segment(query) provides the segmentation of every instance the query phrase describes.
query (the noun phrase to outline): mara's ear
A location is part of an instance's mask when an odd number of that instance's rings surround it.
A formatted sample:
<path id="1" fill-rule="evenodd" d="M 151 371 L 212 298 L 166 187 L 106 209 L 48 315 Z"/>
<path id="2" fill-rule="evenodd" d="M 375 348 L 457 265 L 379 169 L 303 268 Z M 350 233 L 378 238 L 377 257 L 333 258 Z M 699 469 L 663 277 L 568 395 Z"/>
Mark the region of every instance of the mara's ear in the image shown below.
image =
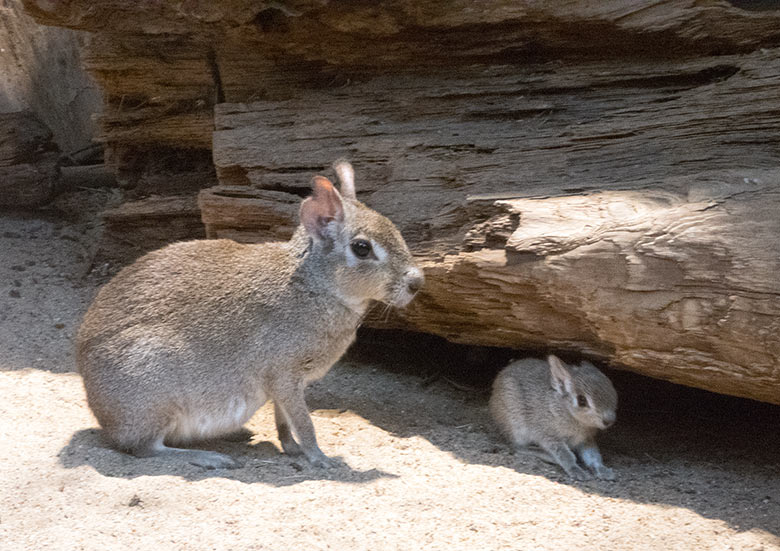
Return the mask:
<path id="1" fill-rule="evenodd" d="M 551 383 L 556 392 L 562 395 L 570 394 L 572 390 L 572 384 L 571 373 L 565 364 L 555 355 L 549 355 L 547 360 L 550 367 Z"/>
<path id="2" fill-rule="evenodd" d="M 352 166 L 346 159 L 340 159 L 334 162 L 333 167 L 338 177 L 342 196 L 352 199 L 356 199 L 356 196 L 354 182 L 354 171 Z"/>
<path id="3" fill-rule="evenodd" d="M 323 176 L 315 176 L 313 180 L 313 194 L 302 202 L 300 209 L 300 219 L 309 234 L 316 239 L 321 240 L 331 239 L 335 238 L 333 223 L 340 225 L 344 220 L 344 211 L 341 197 L 331 182 Z"/>

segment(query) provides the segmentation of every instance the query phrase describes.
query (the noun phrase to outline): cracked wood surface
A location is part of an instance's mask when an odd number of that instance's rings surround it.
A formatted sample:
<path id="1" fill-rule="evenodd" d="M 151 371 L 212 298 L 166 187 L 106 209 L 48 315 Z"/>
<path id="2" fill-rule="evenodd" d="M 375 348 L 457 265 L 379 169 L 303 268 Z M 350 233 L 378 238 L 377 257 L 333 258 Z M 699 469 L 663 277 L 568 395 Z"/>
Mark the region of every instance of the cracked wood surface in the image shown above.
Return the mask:
<path id="1" fill-rule="evenodd" d="M 434 333 L 455 341 L 485 345 L 578 350 L 637 372 L 719 392 L 780 403 L 780 219 L 780 176 L 776 128 L 780 122 L 780 57 L 775 49 L 744 56 L 722 56 L 677 62 L 591 62 L 569 67 L 545 64 L 527 67 L 483 66 L 450 74 L 381 75 L 334 90 L 305 90 L 286 100 L 217 105 L 213 156 L 222 185 L 201 192 L 200 204 L 209 235 L 251 241 L 286 238 L 295 226 L 298 200 L 307 192 L 309 176 L 342 155 L 356 162 L 358 198 L 393 219 L 426 269 L 427 283 L 422 295 L 388 324 Z"/>
<path id="2" fill-rule="evenodd" d="M 422 74 L 445 67 L 455 73 L 466 66 L 498 64 L 523 65 L 543 61 L 591 58 L 646 56 L 662 59 L 743 53 L 780 45 L 780 11 L 745 11 L 722 1 L 673 0 L 653 3 L 637 0 L 616 0 L 549 2 L 502 0 L 441 2 L 426 0 L 332 2 L 317 0 L 245 0 L 166 2 L 147 0 L 131 3 L 115 0 L 22 0 L 27 11 L 41 23 L 90 31 L 92 37 L 83 53 L 85 66 L 98 82 L 104 94 L 105 110 L 99 120 L 110 163 L 121 181 L 153 192 L 160 182 L 144 172 L 144 160 L 159 154 L 179 157 L 180 170 L 195 188 L 212 184 L 214 175 L 202 172 L 197 155 L 179 155 L 179 151 L 210 151 L 215 103 L 287 98 L 301 87 L 337 87 L 373 74 L 412 70 Z"/>

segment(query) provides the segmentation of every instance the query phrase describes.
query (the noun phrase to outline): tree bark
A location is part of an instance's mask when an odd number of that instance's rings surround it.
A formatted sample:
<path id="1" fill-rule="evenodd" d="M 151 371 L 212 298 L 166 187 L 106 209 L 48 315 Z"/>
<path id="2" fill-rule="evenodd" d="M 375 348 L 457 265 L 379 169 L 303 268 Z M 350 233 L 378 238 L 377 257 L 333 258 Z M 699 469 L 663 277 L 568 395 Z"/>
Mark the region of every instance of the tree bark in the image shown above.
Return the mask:
<path id="1" fill-rule="evenodd" d="M 180 240 L 205 237 L 205 233 L 201 220 L 196 198 L 192 195 L 172 195 L 168 196 L 151 196 L 140 200 L 128 201 L 107 210 L 102 214 L 105 226 L 95 264 L 105 262 L 121 266 L 129 263 L 148 251 L 160 248 L 169 243 Z"/>

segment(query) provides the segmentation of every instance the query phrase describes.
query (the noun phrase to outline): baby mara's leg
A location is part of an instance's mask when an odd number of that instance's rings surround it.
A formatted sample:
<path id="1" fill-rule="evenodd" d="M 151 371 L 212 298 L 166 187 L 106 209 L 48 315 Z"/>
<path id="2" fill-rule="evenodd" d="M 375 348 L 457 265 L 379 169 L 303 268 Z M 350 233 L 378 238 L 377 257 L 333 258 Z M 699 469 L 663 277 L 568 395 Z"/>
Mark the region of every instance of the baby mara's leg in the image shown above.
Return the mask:
<path id="1" fill-rule="evenodd" d="M 568 475 L 577 480 L 588 480 L 592 478 L 590 474 L 577 464 L 577 458 L 575 454 L 564 441 L 546 441 L 539 443 L 540 447 L 559 465 L 561 466 Z"/>
<path id="2" fill-rule="evenodd" d="M 615 480 L 616 476 L 612 468 L 606 467 L 603 463 L 602 457 L 594 440 L 589 440 L 584 443 L 577 449 L 577 453 L 587 467 L 594 472 L 597 478 L 608 480 Z"/>

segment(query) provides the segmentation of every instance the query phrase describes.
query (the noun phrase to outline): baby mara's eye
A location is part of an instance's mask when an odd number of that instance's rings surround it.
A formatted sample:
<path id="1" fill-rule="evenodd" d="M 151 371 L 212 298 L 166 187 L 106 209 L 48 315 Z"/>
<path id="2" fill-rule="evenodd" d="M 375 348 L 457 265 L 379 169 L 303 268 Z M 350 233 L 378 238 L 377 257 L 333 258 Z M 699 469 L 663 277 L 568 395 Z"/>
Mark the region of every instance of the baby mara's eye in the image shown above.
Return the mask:
<path id="1" fill-rule="evenodd" d="M 577 403 L 578 407 L 583 408 L 587 407 L 588 403 L 587 398 L 583 395 L 578 393 L 577 398 Z"/>
<path id="2" fill-rule="evenodd" d="M 359 258 L 365 259 L 371 255 L 372 251 L 372 247 L 370 242 L 364 239 L 356 239 L 351 242 L 350 246 L 353 253 Z"/>

